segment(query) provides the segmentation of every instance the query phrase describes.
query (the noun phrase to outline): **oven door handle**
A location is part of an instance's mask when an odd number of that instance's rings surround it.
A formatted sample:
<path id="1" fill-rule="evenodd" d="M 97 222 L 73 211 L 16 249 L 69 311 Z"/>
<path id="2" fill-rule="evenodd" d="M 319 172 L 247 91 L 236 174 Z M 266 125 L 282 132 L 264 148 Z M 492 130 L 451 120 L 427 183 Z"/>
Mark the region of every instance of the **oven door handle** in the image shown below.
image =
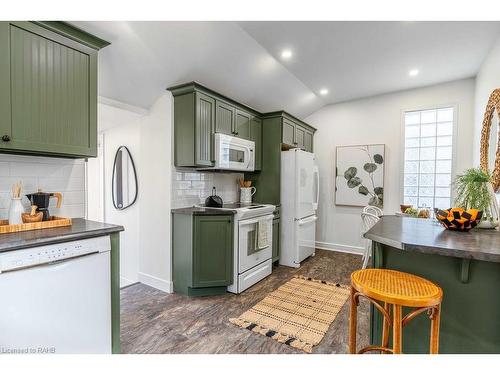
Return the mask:
<path id="1" fill-rule="evenodd" d="M 275 217 L 272 214 L 261 217 L 258 217 L 254 219 L 243 220 L 239 222 L 239 226 L 248 225 L 254 224 L 262 220 L 271 220 Z"/>

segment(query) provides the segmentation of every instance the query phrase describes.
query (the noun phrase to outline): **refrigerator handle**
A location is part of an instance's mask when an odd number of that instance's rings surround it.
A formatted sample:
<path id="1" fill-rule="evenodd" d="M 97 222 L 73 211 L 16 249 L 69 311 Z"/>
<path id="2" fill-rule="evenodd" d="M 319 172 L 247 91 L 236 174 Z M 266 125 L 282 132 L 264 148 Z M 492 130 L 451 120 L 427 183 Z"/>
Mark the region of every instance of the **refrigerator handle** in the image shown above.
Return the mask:
<path id="1" fill-rule="evenodd" d="M 319 188 L 319 169 L 317 165 L 314 165 L 313 173 L 314 173 L 316 181 L 316 197 L 313 204 L 313 209 L 317 211 L 319 199 L 320 186 Z"/>

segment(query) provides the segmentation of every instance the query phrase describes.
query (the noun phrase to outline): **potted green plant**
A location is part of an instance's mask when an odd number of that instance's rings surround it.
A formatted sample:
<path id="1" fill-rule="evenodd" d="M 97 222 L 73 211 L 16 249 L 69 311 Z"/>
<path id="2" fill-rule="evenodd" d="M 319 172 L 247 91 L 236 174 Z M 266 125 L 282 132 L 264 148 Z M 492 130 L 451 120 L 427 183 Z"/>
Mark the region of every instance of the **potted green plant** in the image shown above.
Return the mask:
<path id="1" fill-rule="evenodd" d="M 456 190 L 455 206 L 465 209 L 475 209 L 480 210 L 484 213 L 478 228 L 494 228 L 498 226 L 499 222 L 499 214 L 498 203 L 492 187 L 490 174 L 479 168 L 471 168 L 466 170 L 463 174 L 457 176 L 454 183 Z"/>

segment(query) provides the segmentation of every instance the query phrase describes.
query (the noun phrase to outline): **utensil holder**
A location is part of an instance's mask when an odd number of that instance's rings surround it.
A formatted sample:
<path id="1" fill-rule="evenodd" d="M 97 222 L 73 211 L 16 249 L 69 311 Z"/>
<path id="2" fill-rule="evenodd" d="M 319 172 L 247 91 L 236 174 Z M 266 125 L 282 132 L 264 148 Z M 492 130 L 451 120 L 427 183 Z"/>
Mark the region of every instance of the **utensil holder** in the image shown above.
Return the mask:
<path id="1" fill-rule="evenodd" d="M 254 187 L 241 187 L 240 190 L 240 203 L 248 204 L 252 203 L 252 197 L 255 193 L 256 192 L 256 188 Z"/>

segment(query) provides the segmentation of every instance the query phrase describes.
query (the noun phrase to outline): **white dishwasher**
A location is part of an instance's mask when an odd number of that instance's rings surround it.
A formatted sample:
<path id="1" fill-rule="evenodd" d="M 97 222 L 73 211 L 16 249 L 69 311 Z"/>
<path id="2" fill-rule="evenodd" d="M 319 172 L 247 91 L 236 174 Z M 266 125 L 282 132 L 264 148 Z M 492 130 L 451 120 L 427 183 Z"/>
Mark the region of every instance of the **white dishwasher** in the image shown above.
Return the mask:
<path id="1" fill-rule="evenodd" d="M 111 353 L 111 285 L 110 254 L 111 246 L 109 236 L 99 237 L 0 253 L 0 353 Z"/>

